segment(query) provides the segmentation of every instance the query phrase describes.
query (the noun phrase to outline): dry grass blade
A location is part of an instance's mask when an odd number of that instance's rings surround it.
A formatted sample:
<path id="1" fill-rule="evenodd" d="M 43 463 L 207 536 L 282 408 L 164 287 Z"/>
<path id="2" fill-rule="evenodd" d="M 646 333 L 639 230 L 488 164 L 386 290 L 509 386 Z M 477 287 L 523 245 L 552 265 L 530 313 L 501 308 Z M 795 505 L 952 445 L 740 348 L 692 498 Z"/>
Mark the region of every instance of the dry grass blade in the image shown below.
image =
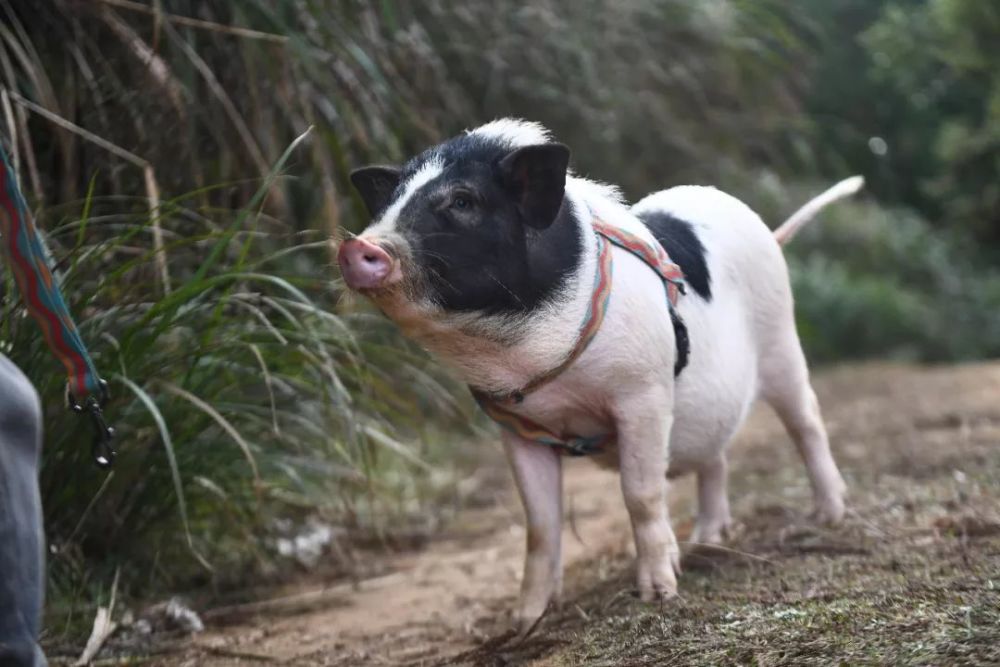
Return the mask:
<path id="1" fill-rule="evenodd" d="M 232 35 L 244 38 L 266 41 L 284 45 L 288 40 L 286 36 L 249 29 L 236 26 L 231 26 L 209 21 L 163 12 L 140 3 L 127 0 L 97 0 L 105 4 L 132 11 L 152 15 L 158 20 L 165 20 L 175 24 L 220 33 Z"/>
<path id="2" fill-rule="evenodd" d="M 41 105 L 56 114 L 61 116 L 61 105 L 48 71 L 44 66 L 38 51 L 34 45 L 25 25 L 18 18 L 9 2 L 4 0 L 3 5 L 6 20 L 0 21 L 0 36 L 25 76 L 31 81 L 31 89 Z M 19 119 L 26 160 L 34 189 L 41 200 L 43 194 L 41 174 L 36 159 L 32 139 L 28 131 L 26 116 L 20 108 Z M 70 165 L 74 158 L 74 147 L 71 135 L 65 131 L 59 130 L 53 133 L 64 166 Z M 4 66 L 8 79 L 7 85 L 13 91 L 18 87 L 20 76 L 15 77 L 11 64 L 8 60 L 4 49 L 0 49 L 0 53 L 4 53 Z"/>
<path id="3" fill-rule="evenodd" d="M 117 624 L 112 619 L 116 600 L 120 569 L 115 574 L 111 591 L 110 601 L 107 607 L 99 606 L 94 620 L 91 634 L 78 660 L 74 663 L 74 667 L 82 667 L 90 664 L 107 640 L 117 629 Z"/>
<path id="4" fill-rule="evenodd" d="M 248 153 L 262 176 L 267 174 L 270 169 L 270 165 L 252 132 L 230 96 L 210 66 L 187 41 L 182 38 L 168 23 L 164 28 L 168 35 L 181 49 L 205 81 L 213 95 L 217 99 L 239 135 Z M 284 212 L 287 207 L 284 196 L 281 190 L 276 188 L 270 193 L 278 210 Z"/>
<path id="5" fill-rule="evenodd" d="M 150 221 L 152 227 L 155 257 L 163 294 L 169 294 L 171 290 L 171 282 L 168 268 L 161 221 L 161 205 L 159 188 L 152 165 L 147 163 L 143 170 L 144 180 L 150 211 Z"/>
<path id="6" fill-rule="evenodd" d="M 159 55 L 123 20 L 110 8 L 104 7 L 101 16 L 105 23 L 140 60 L 153 79 L 166 93 L 173 106 L 182 117 L 186 115 L 186 111 L 183 96 L 183 89 L 172 73 L 170 68 L 166 61 Z"/>
<path id="7" fill-rule="evenodd" d="M 321 141 L 317 141 L 312 144 L 313 158 L 320 172 L 320 183 L 323 199 L 323 218 L 330 237 L 335 238 L 339 232 L 341 221 L 341 215 L 337 197 L 334 175 L 334 168 L 328 148 Z M 289 68 L 293 79 L 291 85 L 296 91 L 304 118 L 310 126 L 315 126 L 317 122 L 313 105 L 310 99 L 311 83 L 307 80 L 302 80 L 298 72 L 298 68 L 293 65 Z M 331 248 L 331 258 L 336 261 L 336 251 Z"/>
<path id="8" fill-rule="evenodd" d="M 160 197 L 158 184 L 151 163 L 129 151 L 75 124 L 10 90 L 10 97 L 20 105 L 40 115 L 60 127 L 74 133 L 138 167 L 143 170 L 144 179 L 150 213 L 150 223 L 153 229 L 154 247 L 163 293 L 170 293 L 170 280 L 160 218 Z"/>
<path id="9" fill-rule="evenodd" d="M 44 201 L 44 193 L 34 151 L 32 140 L 27 128 L 27 115 L 24 108 L 19 106 L 15 109 L 10 109 L 10 98 L 14 91 L 18 78 L 14 71 L 13 65 L 6 49 L 0 47 L 0 66 L 4 70 L 5 84 L 2 90 L 10 140 L 14 154 L 15 166 L 15 172 L 19 177 L 19 181 L 24 181 L 20 177 L 20 147 L 19 143 L 23 142 L 25 162 L 28 172 L 32 189 L 38 202 Z"/>
<path id="10" fill-rule="evenodd" d="M 0 89 L 0 106 L 2 108 L 7 125 L 8 136 L 10 139 L 10 152 L 16 179 L 21 182 L 20 173 L 20 153 L 17 138 L 17 133 L 13 109 L 8 91 L 5 87 Z"/>
<path id="11" fill-rule="evenodd" d="M 90 142 L 138 167 L 143 168 L 150 164 L 146 160 L 127 150 L 97 135 L 24 97 L 11 89 L 10 94 L 12 100 L 31 111 L 45 118 L 59 127 L 72 132 Z"/>

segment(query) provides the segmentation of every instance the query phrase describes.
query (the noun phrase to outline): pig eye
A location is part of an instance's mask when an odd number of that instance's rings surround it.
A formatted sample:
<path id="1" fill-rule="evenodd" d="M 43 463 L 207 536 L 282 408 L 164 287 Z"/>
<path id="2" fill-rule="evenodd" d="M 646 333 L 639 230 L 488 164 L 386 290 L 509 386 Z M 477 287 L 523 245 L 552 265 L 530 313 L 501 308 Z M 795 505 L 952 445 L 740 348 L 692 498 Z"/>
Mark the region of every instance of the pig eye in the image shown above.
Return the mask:
<path id="1" fill-rule="evenodd" d="M 473 207 L 473 201 L 470 195 L 463 192 L 459 192 L 452 196 L 449 206 L 454 210 L 463 211 L 467 211 Z"/>

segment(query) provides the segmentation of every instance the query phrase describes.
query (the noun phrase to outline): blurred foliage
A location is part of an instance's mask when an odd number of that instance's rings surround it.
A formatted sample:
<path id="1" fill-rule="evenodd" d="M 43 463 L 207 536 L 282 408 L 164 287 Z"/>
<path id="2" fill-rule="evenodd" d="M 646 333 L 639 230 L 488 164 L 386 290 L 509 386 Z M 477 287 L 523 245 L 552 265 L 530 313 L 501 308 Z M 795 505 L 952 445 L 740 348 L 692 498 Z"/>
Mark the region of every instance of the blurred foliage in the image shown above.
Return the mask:
<path id="1" fill-rule="evenodd" d="M 50 417 L 43 482 L 57 591 L 63 599 L 126 562 L 137 585 L 160 586 L 207 578 L 200 557 L 214 565 L 213 583 L 272 567 L 267 541 L 273 518 L 323 513 L 343 525 L 368 528 L 427 507 L 429 498 L 455 480 L 458 454 L 443 435 L 470 415 L 458 387 L 370 311 L 342 306 L 324 241 L 365 225 L 363 207 L 347 183 L 348 170 L 363 163 L 396 161 L 464 128 L 507 114 L 540 120 L 573 148 L 576 171 L 622 185 L 630 197 L 683 182 L 712 183 L 742 196 L 775 223 L 833 180 L 861 171 L 871 184 L 865 200 L 836 207 L 789 249 L 803 340 L 815 360 L 886 356 L 936 360 L 972 358 L 1000 353 L 1000 279 L 988 265 L 1000 237 L 1000 73 L 1000 8 L 978 0 L 552 0 L 487 2 L 319 0 L 0 0 L 0 117 L 13 145 L 26 192 L 51 240 L 74 310 L 113 384 L 122 461 L 106 482 L 84 464 L 88 445 L 58 406 L 60 379 L 15 298 L 6 299 L 0 341 L 40 385 Z M 163 231 L 172 290 L 164 289 L 151 249 L 154 220 Z M 278 174 L 272 170 L 290 143 L 312 125 L 316 129 Z"/>
<path id="2" fill-rule="evenodd" d="M 829 175 L 863 168 L 875 193 L 880 199 L 910 206 L 949 229 L 973 234 L 995 246 L 1000 240 L 1000 72 L 1000 4 L 975 0 L 893 0 L 877 2 L 866 0 L 811 0 L 807 4 L 822 37 L 813 83 L 805 101 L 819 145 L 825 147 L 819 161 Z"/>
<path id="3" fill-rule="evenodd" d="M 799 333 L 813 362 L 833 362 L 847 358 L 890 358 L 909 361 L 966 360 L 1000 356 L 1000 271 L 981 262 L 969 261 L 980 254 L 975 241 L 957 230 L 936 228 L 910 209 L 891 207 L 863 198 L 839 203 L 822 214 L 822 219 L 807 227 L 786 249 L 795 298 Z M 754 187 L 763 210 L 788 211 L 820 188 L 819 184 L 789 187 L 765 178 Z"/>
<path id="4" fill-rule="evenodd" d="M 798 97 L 808 80 L 799 67 L 806 50 L 792 10 L 777 0 L 695 3 L 684 0 L 485 2 L 457 3 L 438 0 L 417 3 L 266 0 L 162 3 L 165 11 L 222 25 L 248 25 L 281 37 L 277 40 L 248 38 L 120 8 L 118 2 L 4 1 L 13 20 L 8 36 L 26 56 L 24 62 L 8 57 L 7 85 L 55 113 L 151 161 L 165 190 L 177 192 L 260 177 L 288 142 L 310 124 L 317 124 L 322 141 L 314 142 L 309 169 L 299 169 L 300 186 L 291 184 L 275 210 L 309 222 L 325 217 L 333 227 L 350 192 L 345 172 L 365 161 L 400 160 L 461 129 L 504 115 L 531 117 L 551 126 L 562 140 L 577 148 L 577 169 L 621 184 L 637 196 L 666 182 L 699 180 L 714 181 L 745 164 L 780 164 L 796 136 Z M 30 181 L 38 201 L 68 201 L 81 196 L 96 172 L 99 192 L 137 192 L 142 176 L 102 149 L 53 127 L 39 116 L 28 117 L 40 174 Z M 239 206 L 254 189 L 253 183 L 214 190 L 205 197 L 217 205 Z M 349 216 L 349 226 L 358 227 L 363 220 Z"/>
<path id="5" fill-rule="evenodd" d="M 553 129 L 560 140 L 574 148 L 575 169 L 618 184 L 635 198 L 672 182 L 717 182 L 744 164 L 782 165 L 795 137 L 797 93 L 807 83 L 797 67 L 805 46 L 796 29 L 796 14 L 783 2 L 697 2 L 670 0 L 618 3 L 596 0 L 572 1 L 546 0 L 529 3 L 466 3 L 457 10 L 454 2 L 424 2 L 414 18 L 442 64 L 441 77 L 458 89 L 454 97 L 465 102 L 460 114 L 441 124 L 453 131 L 485 119 L 509 115 L 532 118 Z M 442 82 L 430 79 L 427 98 L 440 93 Z"/>

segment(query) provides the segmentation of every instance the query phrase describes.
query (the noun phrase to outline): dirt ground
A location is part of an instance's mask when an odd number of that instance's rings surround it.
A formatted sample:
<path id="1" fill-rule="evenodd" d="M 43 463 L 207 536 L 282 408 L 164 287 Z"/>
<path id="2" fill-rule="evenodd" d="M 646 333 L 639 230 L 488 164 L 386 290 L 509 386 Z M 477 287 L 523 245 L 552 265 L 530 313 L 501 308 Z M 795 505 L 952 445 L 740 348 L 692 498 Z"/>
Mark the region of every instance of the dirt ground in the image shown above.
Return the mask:
<path id="1" fill-rule="evenodd" d="M 394 557 L 388 573 L 359 583 L 325 587 L 303 585 L 246 608 L 205 610 L 207 631 L 142 664 L 185 665 L 617 665 L 1000 664 L 1000 363 L 939 368 L 873 365 L 828 370 L 817 375 L 816 385 L 835 452 L 850 489 L 848 520 L 833 530 L 809 524 L 810 494 L 804 470 L 778 422 L 765 407 L 757 408 L 731 452 L 731 496 L 738 529 L 726 549 L 686 555 L 678 600 L 650 606 L 635 599 L 630 561 L 631 539 L 615 475 L 579 459 L 567 462 L 567 519 L 564 540 L 567 576 L 563 607 L 548 614 L 530 638 L 518 644 L 505 633 L 519 581 L 524 539 L 521 510 L 511 488 L 493 506 L 465 511 L 448 530 L 419 551 Z M 671 487 L 674 523 L 682 540 L 690 533 L 694 486 L 688 479 Z"/>

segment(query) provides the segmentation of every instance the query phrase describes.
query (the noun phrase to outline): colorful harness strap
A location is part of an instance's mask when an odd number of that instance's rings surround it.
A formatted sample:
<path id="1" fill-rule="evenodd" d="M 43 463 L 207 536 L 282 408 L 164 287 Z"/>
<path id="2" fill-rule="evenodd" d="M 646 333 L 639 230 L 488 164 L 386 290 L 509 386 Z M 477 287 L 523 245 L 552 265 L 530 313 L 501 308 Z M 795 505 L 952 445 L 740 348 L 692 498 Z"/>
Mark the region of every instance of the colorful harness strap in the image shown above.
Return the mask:
<path id="1" fill-rule="evenodd" d="M 675 308 L 679 300 L 679 296 L 684 293 L 684 274 L 678 265 L 672 262 L 662 245 L 658 243 L 650 244 L 640 237 L 627 231 L 595 218 L 593 224 L 595 231 L 616 245 L 636 256 L 654 271 L 664 283 L 670 308 Z"/>
<path id="2" fill-rule="evenodd" d="M 115 455 L 109 444 L 113 431 L 104 421 L 101 408 L 107 397 L 107 385 L 100 377 L 66 305 L 58 285 L 49 268 L 47 254 L 32 220 L 5 151 L 0 146 L 0 234 L 15 280 L 28 310 L 41 328 L 45 341 L 66 370 L 68 381 L 67 393 L 71 407 L 76 411 L 90 413 L 98 430 L 98 437 L 94 445 L 95 461 L 103 467 L 109 466 Z"/>
<path id="3" fill-rule="evenodd" d="M 482 410 L 505 430 L 532 441 L 554 447 L 565 455 L 580 456 L 595 453 L 614 442 L 615 434 L 586 437 L 570 435 L 563 436 L 504 407 L 506 405 L 521 403 L 526 395 L 552 380 L 572 364 L 590 344 L 604 319 L 610 300 L 613 260 L 610 245 L 613 244 L 635 255 L 655 272 L 663 282 L 674 327 L 680 337 L 679 325 L 683 331 L 683 343 L 678 337 L 679 357 L 688 355 L 686 333 L 675 310 L 680 295 L 684 293 L 684 277 L 680 267 L 673 263 L 660 244 L 650 244 L 640 237 L 594 217 L 593 223 L 598 249 L 598 260 L 592 297 L 577 342 L 565 360 L 558 366 L 531 381 L 520 390 L 506 395 L 495 395 L 472 388 L 473 395 Z"/>

